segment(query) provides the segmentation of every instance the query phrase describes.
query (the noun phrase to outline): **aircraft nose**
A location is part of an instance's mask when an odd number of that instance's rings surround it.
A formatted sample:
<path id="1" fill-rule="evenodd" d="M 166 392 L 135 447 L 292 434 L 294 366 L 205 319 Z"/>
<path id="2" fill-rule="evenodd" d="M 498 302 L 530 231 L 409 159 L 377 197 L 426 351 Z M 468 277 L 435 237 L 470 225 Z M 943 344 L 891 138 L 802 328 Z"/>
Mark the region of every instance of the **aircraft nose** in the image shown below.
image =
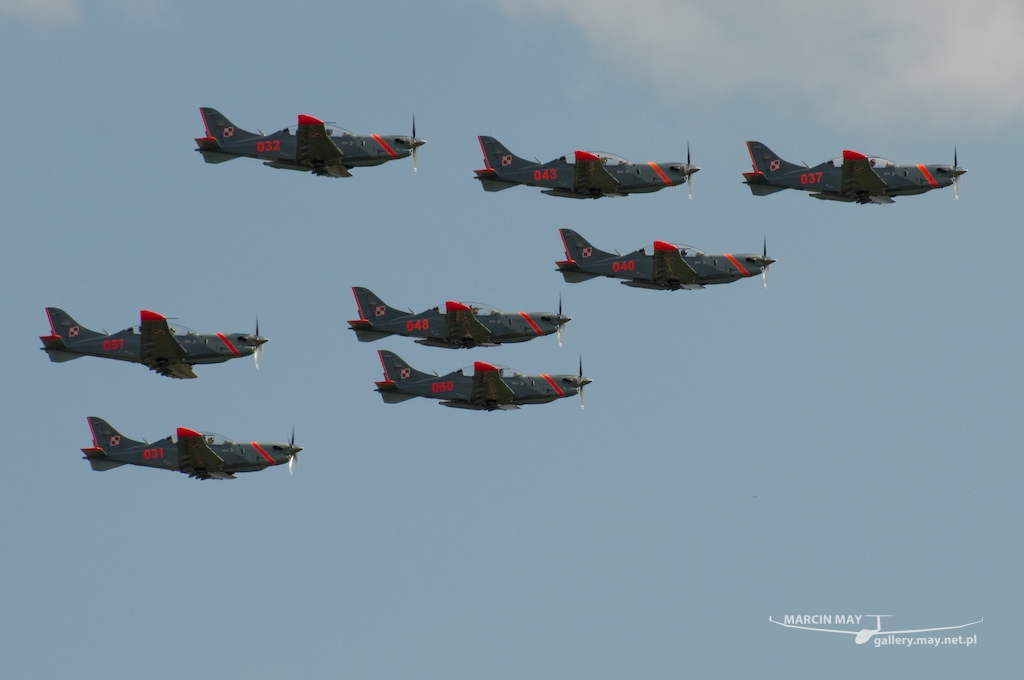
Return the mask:
<path id="1" fill-rule="evenodd" d="M 587 385 L 593 382 L 592 380 L 584 376 L 580 376 L 577 380 L 580 387 L 586 386 Z"/>
<path id="2" fill-rule="evenodd" d="M 253 338 L 253 342 L 258 346 L 265 344 L 268 340 L 267 338 L 260 336 L 255 336 L 257 337 Z"/>

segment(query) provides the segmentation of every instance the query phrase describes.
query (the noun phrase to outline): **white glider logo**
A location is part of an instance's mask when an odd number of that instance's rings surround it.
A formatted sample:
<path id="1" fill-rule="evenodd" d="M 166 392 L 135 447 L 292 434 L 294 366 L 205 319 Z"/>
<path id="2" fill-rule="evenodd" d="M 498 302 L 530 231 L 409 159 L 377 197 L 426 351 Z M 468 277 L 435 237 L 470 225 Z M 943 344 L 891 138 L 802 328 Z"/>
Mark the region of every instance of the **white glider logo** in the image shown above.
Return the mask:
<path id="1" fill-rule="evenodd" d="M 876 618 L 876 629 L 863 629 L 859 631 L 827 629 L 807 626 L 797 625 L 776 621 L 769 617 L 769 621 L 781 626 L 805 630 L 835 633 L 852 634 L 856 636 L 854 642 L 859 645 L 867 642 L 876 635 L 893 635 L 959 629 L 974 625 L 983 622 L 983 617 L 981 620 L 961 625 L 922 629 L 885 631 L 881 630 L 881 618 L 893 615 L 864 615 L 868 617 Z M 857 616 L 858 622 L 861 617 Z"/>

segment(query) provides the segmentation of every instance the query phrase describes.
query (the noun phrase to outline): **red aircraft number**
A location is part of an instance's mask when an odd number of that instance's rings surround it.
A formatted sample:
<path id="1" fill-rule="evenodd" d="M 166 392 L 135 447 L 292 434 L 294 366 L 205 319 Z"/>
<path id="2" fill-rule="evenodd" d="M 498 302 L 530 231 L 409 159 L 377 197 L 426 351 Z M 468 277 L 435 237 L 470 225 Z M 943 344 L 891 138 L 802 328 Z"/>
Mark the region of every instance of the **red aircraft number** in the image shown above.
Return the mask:
<path id="1" fill-rule="evenodd" d="M 111 351 L 119 349 L 124 349 L 124 338 L 114 339 L 106 340 L 102 341 L 102 347 L 104 351 Z"/>
<path id="2" fill-rule="evenodd" d="M 434 393 L 440 393 L 454 391 L 455 387 L 452 381 L 446 382 L 436 382 L 431 384 L 431 391 Z"/>
<path id="3" fill-rule="evenodd" d="M 143 457 L 145 460 L 160 459 L 164 458 L 164 448 L 154 448 L 152 449 L 144 449 L 143 453 Z"/>
<path id="4" fill-rule="evenodd" d="M 553 180 L 557 179 L 557 169 L 551 168 L 552 169 L 536 170 L 534 171 L 533 176 L 535 181 L 546 180 Z"/>
<path id="5" fill-rule="evenodd" d="M 429 319 L 421 319 L 413 321 L 411 320 L 406 322 L 406 331 L 421 330 L 429 330 Z"/>
<path id="6" fill-rule="evenodd" d="M 613 272 L 626 271 L 634 271 L 636 268 L 636 264 L 634 260 L 629 260 L 621 263 L 615 261 L 612 265 Z"/>
<path id="7" fill-rule="evenodd" d="M 280 140 L 269 140 L 267 141 L 257 141 L 256 146 L 257 152 L 272 151 L 280 151 L 280 147 L 281 145 Z"/>
<path id="8" fill-rule="evenodd" d="M 800 181 L 802 185 L 820 183 L 822 180 L 823 172 L 819 172 L 815 173 L 805 173 L 800 175 Z"/>

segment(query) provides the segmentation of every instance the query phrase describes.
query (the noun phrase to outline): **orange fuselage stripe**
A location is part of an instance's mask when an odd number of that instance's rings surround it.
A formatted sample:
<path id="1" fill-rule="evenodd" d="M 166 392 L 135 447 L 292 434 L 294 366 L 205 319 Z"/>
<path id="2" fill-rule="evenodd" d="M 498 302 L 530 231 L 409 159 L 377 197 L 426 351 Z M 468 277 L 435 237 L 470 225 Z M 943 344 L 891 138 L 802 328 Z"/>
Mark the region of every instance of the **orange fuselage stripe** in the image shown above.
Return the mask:
<path id="1" fill-rule="evenodd" d="M 235 347 L 227 338 L 224 334 L 220 333 L 216 333 L 217 337 L 220 338 L 231 351 L 235 356 L 240 356 L 239 352 Z"/>
<path id="2" fill-rule="evenodd" d="M 748 277 L 750 276 L 749 272 L 745 269 L 735 257 L 728 253 L 726 253 L 725 256 L 730 262 L 736 266 L 743 275 Z"/>
<path id="3" fill-rule="evenodd" d="M 647 162 L 655 171 L 665 183 L 665 184 L 670 186 L 673 184 L 668 177 L 656 163 L 652 162 Z"/>
<path id="4" fill-rule="evenodd" d="M 272 457 L 256 442 L 251 442 L 252 446 L 266 459 L 269 464 L 274 465 L 277 464 Z"/>
<path id="5" fill-rule="evenodd" d="M 378 142 L 392 158 L 398 158 L 398 154 L 379 136 L 375 134 L 371 134 L 372 138 Z"/>
<path id="6" fill-rule="evenodd" d="M 920 164 L 916 166 L 922 173 L 923 175 L 931 185 L 933 187 L 938 187 L 938 183 L 934 178 L 925 165 Z"/>
<path id="7" fill-rule="evenodd" d="M 539 326 L 530 318 L 528 314 L 524 312 L 520 312 L 520 314 L 529 324 L 538 335 L 543 335 L 543 333 Z"/>
<path id="8" fill-rule="evenodd" d="M 565 396 L 564 392 L 560 389 L 556 383 L 550 376 L 546 374 L 542 374 L 542 376 L 552 387 L 561 398 Z"/>

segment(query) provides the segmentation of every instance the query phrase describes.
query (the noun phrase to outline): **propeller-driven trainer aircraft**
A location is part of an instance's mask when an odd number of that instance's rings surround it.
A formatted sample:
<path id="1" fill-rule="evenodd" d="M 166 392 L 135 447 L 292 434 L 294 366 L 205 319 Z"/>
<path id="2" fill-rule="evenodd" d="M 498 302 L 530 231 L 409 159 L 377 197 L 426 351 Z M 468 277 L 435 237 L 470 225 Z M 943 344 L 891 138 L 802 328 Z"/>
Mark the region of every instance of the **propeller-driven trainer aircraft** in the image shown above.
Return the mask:
<path id="1" fill-rule="evenodd" d="M 545 163 L 529 161 L 514 155 L 498 141 L 489 136 L 479 136 L 479 140 L 487 168 L 475 172 L 485 191 L 495 192 L 517 185 L 544 187 L 543 194 L 572 198 L 599 198 L 603 196 L 622 196 L 634 193 L 648 193 L 686 183 L 692 196 L 692 175 L 701 169 L 690 164 L 688 149 L 686 162 L 644 163 L 633 163 L 612 154 L 579 150 Z"/>
<path id="2" fill-rule="evenodd" d="M 381 395 L 385 403 L 396 403 L 417 397 L 438 399 L 443 406 L 474 410 L 516 410 L 520 405 L 546 403 L 578 393 L 583 407 L 583 387 L 593 381 L 583 376 L 581 361 L 579 375 L 527 375 L 481 362 L 475 362 L 472 375 L 468 376 L 460 369 L 443 376 L 428 374 L 412 368 L 396 354 L 383 350 L 378 352 L 384 371 L 385 380 L 376 383 L 376 389 Z"/>
<path id="3" fill-rule="evenodd" d="M 262 345 L 268 341 L 259 335 L 258 322 L 255 333 L 215 334 L 200 334 L 183 327 L 170 328 L 165 317 L 153 311 L 141 310 L 141 326 L 129 328 L 113 334 L 96 332 L 82 326 L 65 312 L 57 308 L 46 308 L 51 327 L 51 334 L 40 338 L 52 362 L 65 362 L 84 356 L 96 356 L 143 364 L 161 375 L 176 378 L 197 378 L 191 367 L 196 364 L 221 363 L 237 357 L 255 355 L 257 368 Z"/>
<path id="4" fill-rule="evenodd" d="M 621 283 L 628 286 L 663 290 L 702 289 L 705 285 L 728 283 L 762 273 L 766 285 L 768 266 L 776 260 L 766 256 L 766 243 L 762 255 L 750 254 L 709 254 L 689 246 L 679 246 L 656 240 L 653 245 L 653 254 L 648 255 L 645 248 L 623 255 L 598 250 L 576 232 L 568 229 L 560 229 L 567 260 L 556 262 L 567 283 L 577 283 L 599 276 L 622 279 Z"/>
<path id="5" fill-rule="evenodd" d="M 235 473 L 259 471 L 271 466 L 287 463 L 290 473 L 297 461 L 297 453 L 303 449 L 294 445 L 294 430 L 288 443 L 273 442 L 265 443 L 254 442 L 243 443 L 235 442 L 216 434 L 202 433 L 186 428 L 177 428 L 177 443 L 169 436 L 152 443 L 135 441 L 123 436 L 105 421 L 97 417 L 87 417 L 93 438 L 93 447 L 81 449 L 94 471 L 104 471 L 127 464 L 182 472 L 196 479 L 234 479 Z"/>
<path id="6" fill-rule="evenodd" d="M 505 313 L 473 303 L 446 301 L 443 312 L 440 306 L 418 313 L 404 312 L 388 306 L 370 290 L 360 287 L 353 287 L 360 318 L 348 321 L 359 341 L 368 342 L 392 335 L 420 338 L 415 342 L 429 346 L 451 348 L 468 348 L 480 346 L 496 346 L 503 343 L 524 342 L 540 336 L 557 333 L 561 345 L 564 324 L 571 319 L 561 313 L 561 302 L 557 314 L 549 312 L 531 312 Z"/>
<path id="7" fill-rule="evenodd" d="M 198 149 L 207 163 L 220 163 L 240 157 L 260 158 L 268 167 L 311 172 L 316 175 L 335 177 L 351 177 L 350 169 L 354 167 L 373 166 L 412 155 L 416 170 L 416 149 L 427 142 L 416 137 L 414 119 L 411 136 L 391 135 L 357 135 L 307 115 L 298 115 L 298 125 L 267 135 L 249 132 L 236 126 L 219 112 L 211 108 L 200 108 L 207 134 L 202 138 L 196 138 Z"/>
<path id="8" fill-rule="evenodd" d="M 955 197 L 958 198 L 959 176 L 967 171 L 958 166 L 955 149 L 953 165 L 932 164 L 898 165 L 880 157 L 870 157 L 855 151 L 844 150 L 842 156 L 813 167 L 802 166 L 783 160 L 759 141 L 747 141 L 747 145 L 753 166 L 753 172 L 742 173 L 754 196 L 763 196 L 787 189 L 810 191 L 813 198 L 846 202 L 883 204 L 892 203 L 895 196 L 919 194 L 953 184 Z"/>

